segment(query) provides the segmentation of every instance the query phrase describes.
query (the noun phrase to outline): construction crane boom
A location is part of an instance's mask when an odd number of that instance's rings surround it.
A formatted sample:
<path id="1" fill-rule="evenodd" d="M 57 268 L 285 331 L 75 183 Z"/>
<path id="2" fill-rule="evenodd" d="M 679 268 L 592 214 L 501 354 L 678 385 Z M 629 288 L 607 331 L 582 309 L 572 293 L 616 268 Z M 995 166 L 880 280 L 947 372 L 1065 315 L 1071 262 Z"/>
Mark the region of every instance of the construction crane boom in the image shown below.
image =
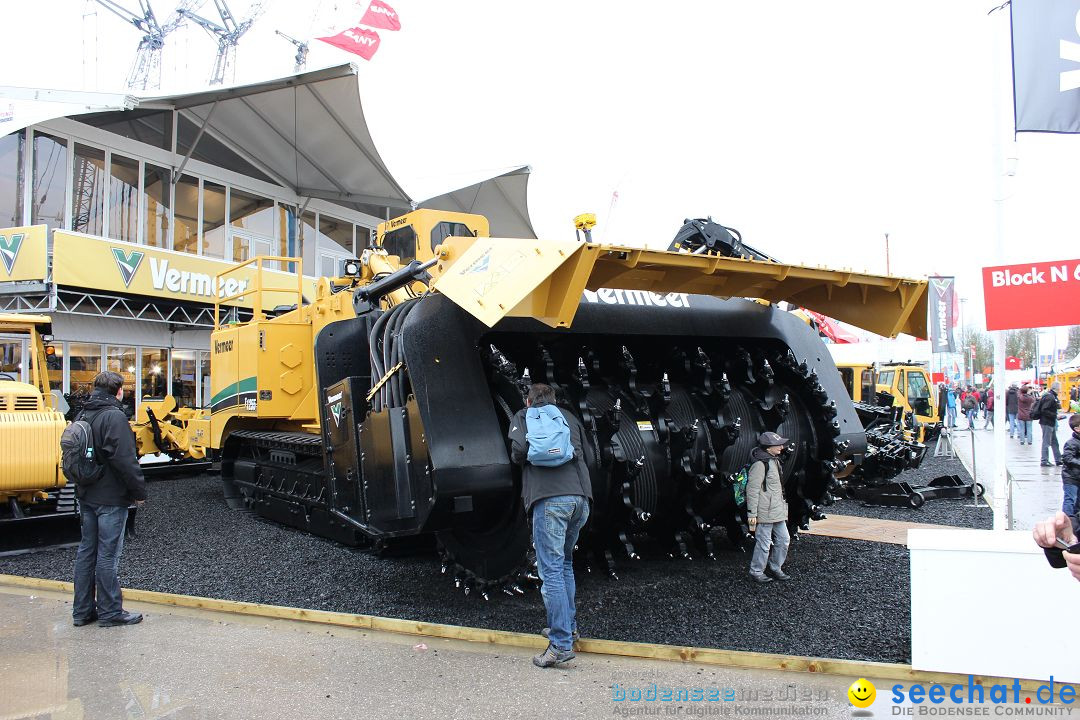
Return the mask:
<path id="1" fill-rule="evenodd" d="M 218 44 L 218 51 L 209 81 L 210 86 L 225 84 L 226 74 L 232 76 L 235 72 L 235 63 L 236 49 L 240 38 L 253 24 L 262 10 L 263 2 L 259 0 L 251 5 L 248 18 L 238 25 L 225 0 L 214 0 L 220 19 L 220 24 L 199 15 L 190 10 L 178 11 L 202 27 L 216 39 Z"/>
<path id="2" fill-rule="evenodd" d="M 159 24 L 149 0 L 139 0 L 140 14 L 129 10 L 113 0 L 97 0 L 97 3 L 127 23 L 129 23 L 144 34 L 137 48 L 135 58 L 127 80 L 127 87 L 131 89 L 144 90 L 161 88 L 161 56 L 166 36 L 181 25 L 185 16 L 185 12 L 197 6 L 203 0 L 182 0 L 170 21 L 163 26 Z"/>
<path id="3" fill-rule="evenodd" d="M 220 25 L 191 11 L 186 11 L 183 15 L 202 27 L 213 35 L 218 36 L 226 35 L 229 31 Z"/>
<path id="4" fill-rule="evenodd" d="M 274 30 L 277 34 L 290 42 L 298 49 L 294 58 L 294 72 L 298 73 L 302 72 L 306 65 L 307 57 L 309 49 L 309 43 L 306 41 L 300 41 L 279 30 Z"/>

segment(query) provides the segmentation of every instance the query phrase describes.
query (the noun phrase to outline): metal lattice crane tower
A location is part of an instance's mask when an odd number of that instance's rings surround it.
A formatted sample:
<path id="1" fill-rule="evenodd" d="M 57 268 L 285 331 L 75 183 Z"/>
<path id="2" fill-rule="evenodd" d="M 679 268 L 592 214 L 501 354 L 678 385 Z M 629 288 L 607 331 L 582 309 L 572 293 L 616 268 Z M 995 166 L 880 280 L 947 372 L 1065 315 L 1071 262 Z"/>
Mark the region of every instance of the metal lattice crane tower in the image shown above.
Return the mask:
<path id="1" fill-rule="evenodd" d="M 161 87 L 161 58 L 166 36 L 178 28 L 184 21 L 185 14 L 205 0 L 182 0 L 171 19 L 163 26 L 159 24 L 148 0 L 139 0 L 141 14 L 128 10 L 113 0 L 95 0 L 100 5 L 144 33 L 136 52 L 136 56 L 128 76 L 126 86 L 130 89 L 140 90 L 157 89 Z"/>
<path id="2" fill-rule="evenodd" d="M 275 30 L 276 34 L 291 42 L 297 49 L 296 55 L 294 57 L 294 72 L 299 73 L 303 71 L 306 65 L 309 48 L 309 41 L 300 41 L 284 33 L 279 30 Z"/>
<path id="3" fill-rule="evenodd" d="M 261 12 L 263 4 L 262 0 L 258 0 L 251 5 L 248 18 L 238 24 L 224 0 L 214 0 L 220 19 L 220 24 L 197 15 L 191 10 L 180 11 L 183 16 L 198 24 L 215 37 L 218 43 L 218 52 L 209 82 L 211 86 L 224 84 L 227 74 L 231 83 L 235 72 L 235 63 L 236 51 L 239 39 L 252 25 Z"/>

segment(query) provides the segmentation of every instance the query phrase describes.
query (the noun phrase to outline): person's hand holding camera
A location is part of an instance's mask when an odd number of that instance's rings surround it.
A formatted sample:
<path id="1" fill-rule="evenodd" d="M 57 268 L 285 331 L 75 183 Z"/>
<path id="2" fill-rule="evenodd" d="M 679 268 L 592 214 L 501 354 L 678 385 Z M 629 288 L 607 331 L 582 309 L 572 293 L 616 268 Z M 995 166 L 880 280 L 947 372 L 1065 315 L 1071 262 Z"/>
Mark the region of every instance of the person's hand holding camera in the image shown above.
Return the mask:
<path id="1" fill-rule="evenodd" d="M 1056 550 L 1063 557 L 1065 565 L 1075 579 L 1080 580 L 1080 552 L 1072 551 L 1061 552 L 1063 544 L 1074 547 L 1077 543 L 1077 539 L 1072 530 L 1072 524 L 1070 519 L 1064 512 L 1058 511 L 1055 516 L 1037 524 L 1033 531 L 1033 537 L 1037 544 L 1045 549 Z M 1051 553 L 1047 553 L 1048 559 Z"/>
<path id="2" fill-rule="evenodd" d="M 1042 522 L 1037 523 L 1033 531 L 1033 536 L 1037 544 L 1045 548 L 1057 547 L 1056 539 L 1060 538 L 1070 544 L 1076 543 L 1076 539 L 1073 533 L 1070 519 L 1064 512 L 1058 511 L 1056 515 Z"/>

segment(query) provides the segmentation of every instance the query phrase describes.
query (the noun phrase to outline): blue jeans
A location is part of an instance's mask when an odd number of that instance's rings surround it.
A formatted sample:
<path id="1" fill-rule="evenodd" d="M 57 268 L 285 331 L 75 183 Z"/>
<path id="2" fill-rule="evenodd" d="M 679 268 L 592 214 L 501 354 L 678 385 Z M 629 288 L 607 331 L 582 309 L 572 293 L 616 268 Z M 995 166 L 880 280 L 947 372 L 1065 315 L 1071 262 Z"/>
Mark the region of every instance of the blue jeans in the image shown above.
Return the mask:
<path id="1" fill-rule="evenodd" d="M 114 619 L 122 615 L 122 595 L 117 573 L 124 542 L 124 533 L 128 510 L 127 506 L 98 506 L 80 503 L 82 535 L 76 556 L 75 567 L 73 617 L 77 619 L 86 619 L 96 614 L 100 620 Z"/>
<path id="2" fill-rule="evenodd" d="M 767 567 L 775 573 L 782 573 L 782 567 L 786 559 L 790 538 L 786 522 L 781 521 L 774 523 L 758 523 L 755 530 L 756 545 L 753 551 L 750 568 L 750 573 L 755 576 L 762 575 Z"/>
<path id="3" fill-rule="evenodd" d="M 1076 506 L 1078 495 L 1078 491 L 1080 491 L 1080 486 L 1065 482 L 1063 482 L 1063 499 L 1062 510 L 1066 515 L 1071 516 L 1076 513 Z"/>
<path id="4" fill-rule="evenodd" d="M 947 423 L 948 427 L 952 428 L 956 427 L 957 412 L 955 407 L 947 407 Z"/>
<path id="5" fill-rule="evenodd" d="M 978 413 L 977 409 L 972 409 L 965 412 L 968 422 L 968 429 L 974 429 Z"/>
<path id="6" fill-rule="evenodd" d="M 1025 443 L 1030 445 L 1032 441 L 1032 420 L 1018 420 L 1020 431 L 1019 436 L 1023 444 Z"/>
<path id="7" fill-rule="evenodd" d="M 562 651 L 572 649 L 572 633 L 576 628 L 576 607 L 575 602 L 576 586 L 573 569 L 573 550 L 581 530 L 589 516 L 589 504 L 585 496 L 567 495 L 545 498 L 537 501 L 532 507 L 533 541 L 536 551 L 538 571 L 542 582 L 541 591 L 547 613 L 550 643 Z"/>
<path id="8" fill-rule="evenodd" d="M 1007 417 L 1009 433 L 1009 438 L 1019 434 L 1019 427 L 1016 413 L 1007 413 Z"/>

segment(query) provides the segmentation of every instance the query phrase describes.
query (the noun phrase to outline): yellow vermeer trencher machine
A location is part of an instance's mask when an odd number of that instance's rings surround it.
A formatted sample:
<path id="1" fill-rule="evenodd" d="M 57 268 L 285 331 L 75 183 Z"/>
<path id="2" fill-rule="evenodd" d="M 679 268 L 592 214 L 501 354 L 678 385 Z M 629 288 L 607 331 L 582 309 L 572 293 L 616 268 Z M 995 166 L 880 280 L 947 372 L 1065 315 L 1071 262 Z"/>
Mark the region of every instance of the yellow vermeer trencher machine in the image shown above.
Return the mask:
<path id="1" fill-rule="evenodd" d="M 254 308 L 249 318 L 229 309 L 230 297 L 218 298 L 218 325 L 212 336 L 212 404 L 208 418 L 193 417 L 172 429 L 199 452 L 220 453 L 222 481 L 230 504 L 339 541 L 382 549 L 437 544 L 447 571 L 469 592 L 514 591 L 530 573 L 528 529 L 520 498 L 520 474 L 508 457 L 507 427 L 532 382 L 548 382 L 586 428 L 585 458 L 593 484 L 594 513 L 579 546 L 590 564 L 613 572 L 618 558 L 635 558 L 646 545 L 679 556 L 712 555 L 717 542 L 744 542 L 730 475 L 746 462 L 759 432 L 771 429 L 792 440 L 783 471 L 793 527 L 805 526 L 843 487 L 842 477 L 865 454 L 866 438 L 835 366 L 816 332 L 774 303 L 787 301 L 885 335 L 925 335 L 926 282 L 778 263 L 745 246 L 736 232 L 709 221 L 689 221 L 666 251 L 594 243 L 583 220 L 584 242 L 489 238 L 486 218 L 462 213 L 418 210 L 380 225 L 376 245 L 343 266 L 340 277 L 319 279 L 313 298 L 296 288 L 264 285 L 265 272 L 245 291 Z M 261 294 L 293 292 L 293 303 L 265 311 Z M 245 264 L 298 263 L 290 258 L 257 258 Z"/>

